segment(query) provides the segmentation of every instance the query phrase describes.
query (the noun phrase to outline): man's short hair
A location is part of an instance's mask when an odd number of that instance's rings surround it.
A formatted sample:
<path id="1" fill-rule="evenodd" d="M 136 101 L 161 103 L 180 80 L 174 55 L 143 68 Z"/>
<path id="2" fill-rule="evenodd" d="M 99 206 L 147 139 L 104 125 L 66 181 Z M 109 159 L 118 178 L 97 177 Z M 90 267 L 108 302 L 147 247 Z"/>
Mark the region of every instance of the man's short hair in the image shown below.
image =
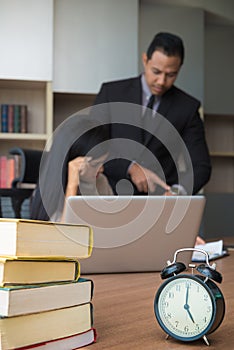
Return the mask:
<path id="1" fill-rule="evenodd" d="M 155 51 L 157 50 L 162 52 L 166 55 L 169 56 L 176 56 L 180 57 L 182 66 L 184 59 L 184 47 L 182 39 L 178 36 L 177 35 L 165 32 L 161 32 L 157 34 L 156 34 L 149 46 L 146 53 L 147 53 L 147 58 L 150 59 Z"/>

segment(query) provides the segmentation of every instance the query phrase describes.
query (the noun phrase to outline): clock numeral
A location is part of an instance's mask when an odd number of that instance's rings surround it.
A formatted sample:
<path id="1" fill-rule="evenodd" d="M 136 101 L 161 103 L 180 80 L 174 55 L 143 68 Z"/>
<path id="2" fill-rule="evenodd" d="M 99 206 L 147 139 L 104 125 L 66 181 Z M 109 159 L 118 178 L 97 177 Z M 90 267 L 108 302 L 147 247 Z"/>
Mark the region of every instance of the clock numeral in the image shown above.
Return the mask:
<path id="1" fill-rule="evenodd" d="M 171 313 L 168 313 L 167 316 L 170 320 L 172 317 Z"/>
<path id="2" fill-rule="evenodd" d="M 187 326 L 186 327 L 185 325 L 184 330 L 186 333 L 189 331 L 189 327 Z"/>
<path id="3" fill-rule="evenodd" d="M 175 321 L 175 327 L 177 328 L 179 324 L 179 321 Z"/>
<path id="4" fill-rule="evenodd" d="M 175 298 L 174 297 L 174 293 L 173 292 L 169 292 L 168 297 L 171 299 Z"/>
<path id="5" fill-rule="evenodd" d="M 208 296 L 209 295 L 205 294 L 203 299 L 205 300 L 203 301 L 207 301 L 208 300 Z"/>
<path id="6" fill-rule="evenodd" d="M 176 291 L 179 292 L 181 291 L 181 286 L 180 285 L 176 285 Z"/>
<path id="7" fill-rule="evenodd" d="M 205 316 L 203 320 L 205 324 L 206 322 L 207 324 L 207 318 Z"/>
<path id="8" fill-rule="evenodd" d="M 207 308 L 207 312 L 210 313 L 212 309 L 211 310 L 211 306 L 208 306 Z"/>
<path id="9" fill-rule="evenodd" d="M 200 328 L 198 323 L 197 325 L 196 323 L 195 330 L 198 331 L 199 331 Z"/>
<path id="10" fill-rule="evenodd" d="M 170 304 L 166 301 L 164 301 L 163 305 L 166 309 L 169 305 Z"/>

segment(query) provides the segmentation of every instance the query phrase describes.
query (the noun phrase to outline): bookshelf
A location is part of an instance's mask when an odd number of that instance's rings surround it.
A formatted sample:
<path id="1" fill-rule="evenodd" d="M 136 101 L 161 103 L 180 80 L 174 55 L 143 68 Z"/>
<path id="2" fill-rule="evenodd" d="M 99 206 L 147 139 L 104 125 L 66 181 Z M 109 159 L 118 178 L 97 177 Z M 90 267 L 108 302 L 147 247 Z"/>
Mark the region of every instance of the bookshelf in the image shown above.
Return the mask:
<path id="1" fill-rule="evenodd" d="M 52 134 L 53 128 L 53 104 L 52 83 L 48 81 L 11 80 L 5 79 L 0 79 L 0 88 L 1 104 L 22 104 L 27 105 L 28 113 L 28 133 L 16 133 L 0 132 L 0 154 L 8 154 L 8 150 L 12 147 L 18 146 L 20 147 L 36 149 L 43 149 L 49 136 Z"/>
<path id="2" fill-rule="evenodd" d="M 80 113 L 84 112 L 86 114 L 91 106 L 93 105 L 96 96 L 95 94 L 73 93 L 58 93 L 54 92 L 53 97 L 53 106 L 54 116 L 53 125 L 55 130 L 65 119 L 66 119 L 75 113 L 80 112 Z"/>
<path id="3" fill-rule="evenodd" d="M 211 158 L 212 166 L 212 175 L 210 180 L 208 184 L 206 185 L 205 190 L 206 193 L 234 193 L 234 115 L 228 114 L 205 114 L 205 124 L 206 136 Z"/>

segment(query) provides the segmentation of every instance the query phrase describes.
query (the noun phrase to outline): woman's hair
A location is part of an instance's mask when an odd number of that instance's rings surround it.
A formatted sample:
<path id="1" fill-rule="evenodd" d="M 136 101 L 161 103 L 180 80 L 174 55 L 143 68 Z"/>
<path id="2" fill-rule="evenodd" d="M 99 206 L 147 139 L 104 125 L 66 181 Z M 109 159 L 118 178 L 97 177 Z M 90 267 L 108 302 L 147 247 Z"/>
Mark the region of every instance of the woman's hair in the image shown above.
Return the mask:
<path id="1" fill-rule="evenodd" d="M 43 154 L 40 166 L 39 180 L 31 202 L 31 219 L 45 220 L 49 220 L 55 212 L 62 212 L 64 203 L 64 193 L 66 189 L 68 170 L 68 163 L 75 158 L 81 156 L 88 156 L 97 159 L 108 152 L 108 144 L 109 134 L 108 127 L 100 124 L 96 121 L 88 119 L 88 116 L 84 116 L 74 115 L 68 119 L 58 127 L 54 133 L 51 147 L 49 152 L 43 152 Z"/>

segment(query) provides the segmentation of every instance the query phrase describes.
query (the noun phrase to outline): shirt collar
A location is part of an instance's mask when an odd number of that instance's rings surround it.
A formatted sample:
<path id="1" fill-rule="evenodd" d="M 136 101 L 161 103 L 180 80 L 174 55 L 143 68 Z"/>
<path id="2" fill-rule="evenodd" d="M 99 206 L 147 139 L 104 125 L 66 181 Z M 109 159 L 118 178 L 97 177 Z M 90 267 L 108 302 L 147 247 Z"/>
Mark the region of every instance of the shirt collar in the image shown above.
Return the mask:
<path id="1" fill-rule="evenodd" d="M 143 96 L 143 102 L 148 102 L 149 99 L 152 94 L 148 86 L 146 81 L 145 76 L 143 73 L 141 76 L 142 92 L 143 92 L 142 96 L 143 94 L 142 98 Z"/>
<path id="2" fill-rule="evenodd" d="M 142 94 L 142 104 L 143 106 L 147 106 L 149 100 L 152 94 L 150 90 L 146 81 L 145 76 L 143 73 L 141 76 Z M 161 97 L 157 96 L 155 101 L 154 108 L 156 110 L 158 109 L 161 99 Z"/>

